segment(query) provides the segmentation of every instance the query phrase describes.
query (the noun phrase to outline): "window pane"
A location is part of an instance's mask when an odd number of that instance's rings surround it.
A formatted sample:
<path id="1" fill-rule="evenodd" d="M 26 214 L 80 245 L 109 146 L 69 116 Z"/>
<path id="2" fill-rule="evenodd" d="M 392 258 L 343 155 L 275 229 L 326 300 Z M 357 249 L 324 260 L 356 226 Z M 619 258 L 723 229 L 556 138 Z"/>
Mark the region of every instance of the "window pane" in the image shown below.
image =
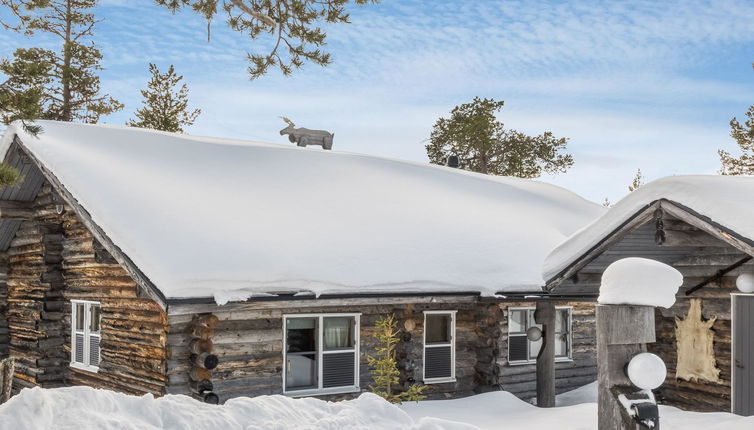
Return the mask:
<path id="1" fill-rule="evenodd" d="M 100 330 L 100 305 L 91 305 L 91 310 L 90 333 L 98 333 Z"/>
<path id="2" fill-rule="evenodd" d="M 305 352 L 316 352 L 317 322 L 317 318 L 289 318 L 286 323 L 287 331 L 287 352 L 292 352 L 296 353 Z"/>
<path id="3" fill-rule="evenodd" d="M 354 317 L 327 317 L 323 319 L 324 331 L 323 335 L 325 350 L 331 350 L 349 348 L 349 349 L 354 347 L 354 335 L 353 331 L 354 325 Z"/>
<path id="4" fill-rule="evenodd" d="M 82 303 L 77 303 L 76 305 L 75 303 L 76 309 L 76 325 L 75 329 L 78 331 L 84 331 L 85 311 L 85 305 Z"/>
<path id="5" fill-rule="evenodd" d="M 307 388 L 317 388 L 318 385 L 317 378 L 318 369 L 316 347 L 317 329 L 318 318 L 288 318 L 286 321 L 286 343 L 287 347 L 286 354 L 286 388 L 304 389 Z"/>
<path id="6" fill-rule="evenodd" d="M 526 310 L 510 310 L 508 322 L 509 326 L 509 333 L 525 333 L 526 329 L 526 320 L 525 322 L 526 314 Z"/>
<path id="7" fill-rule="evenodd" d="M 566 333 L 556 335 L 555 346 L 555 357 L 568 357 L 568 345 L 567 341 L 568 337 Z"/>
<path id="8" fill-rule="evenodd" d="M 426 317 L 426 344 L 439 343 L 449 343 L 451 340 L 451 335 L 450 331 L 451 327 L 451 315 L 447 314 L 428 314 Z"/>
<path id="9" fill-rule="evenodd" d="M 539 340 L 535 342 L 530 341 L 529 343 L 530 347 L 529 356 L 530 359 L 536 359 L 539 353 L 540 349 L 542 345 L 542 339 Z"/>
<path id="10" fill-rule="evenodd" d="M 288 353 L 286 361 L 286 388 L 293 388 L 297 389 L 314 388 L 318 388 L 317 377 L 317 354 L 292 354 Z"/>
<path id="11" fill-rule="evenodd" d="M 568 331 L 568 321 L 569 309 L 560 309 L 556 311 L 555 328 L 556 332 L 561 333 Z"/>

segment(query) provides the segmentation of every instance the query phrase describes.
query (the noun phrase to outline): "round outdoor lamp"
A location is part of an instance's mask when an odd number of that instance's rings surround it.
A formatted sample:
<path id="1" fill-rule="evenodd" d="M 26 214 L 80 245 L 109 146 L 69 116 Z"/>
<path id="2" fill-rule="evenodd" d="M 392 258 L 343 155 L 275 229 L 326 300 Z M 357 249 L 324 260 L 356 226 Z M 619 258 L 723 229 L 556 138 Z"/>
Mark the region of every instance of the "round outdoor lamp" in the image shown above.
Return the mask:
<path id="1" fill-rule="evenodd" d="M 736 280 L 736 285 L 739 291 L 746 293 L 754 293 L 754 273 L 746 272 L 748 273 L 743 273 L 738 276 Z"/>
<path id="2" fill-rule="evenodd" d="M 542 337 L 542 331 L 539 327 L 534 326 L 530 328 L 526 331 L 526 335 L 528 340 L 534 342 L 539 341 Z"/>
<path id="3" fill-rule="evenodd" d="M 640 353 L 632 358 L 628 364 L 626 370 L 626 374 L 633 384 L 638 387 L 645 390 L 651 390 L 660 386 L 665 380 L 667 374 L 667 370 L 665 364 L 660 357 L 651 353 Z"/>

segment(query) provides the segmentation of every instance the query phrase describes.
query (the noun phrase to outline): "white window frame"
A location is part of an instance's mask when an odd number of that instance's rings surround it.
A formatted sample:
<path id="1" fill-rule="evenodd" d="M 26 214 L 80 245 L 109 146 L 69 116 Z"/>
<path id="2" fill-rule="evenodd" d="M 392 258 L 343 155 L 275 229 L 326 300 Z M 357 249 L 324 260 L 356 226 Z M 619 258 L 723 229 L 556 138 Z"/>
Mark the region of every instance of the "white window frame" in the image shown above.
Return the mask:
<path id="1" fill-rule="evenodd" d="M 572 353 L 573 349 L 572 340 L 572 324 L 573 306 L 556 306 L 554 310 L 568 310 L 568 319 L 567 323 L 568 327 L 567 348 L 567 356 L 555 357 L 555 362 L 568 362 L 572 361 Z M 528 312 L 536 311 L 536 307 L 526 306 L 521 306 L 517 307 L 508 307 L 508 340 L 511 336 L 510 325 L 510 315 L 511 311 L 527 311 L 527 322 L 529 317 Z M 526 360 L 510 360 L 510 341 L 508 341 L 508 349 L 507 356 L 509 365 L 519 365 L 536 364 L 536 358 L 527 358 Z M 527 338 L 527 357 L 529 357 L 531 342 Z M 513 336 L 521 336 L 520 334 L 516 334 Z"/>
<path id="2" fill-rule="evenodd" d="M 423 340 L 422 375 L 422 379 L 425 384 L 450 383 L 456 382 L 456 316 L 457 310 L 429 310 L 424 312 Z M 450 377 L 444 378 L 426 378 L 425 375 L 426 352 L 427 348 L 438 347 L 446 347 L 451 346 L 451 373 Z M 451 319 L 450 343 L 444 343 L 440 344 L 428 345 L 426 341 L 426 319 L 427 315 L 450 315 Z"/>
<path id="3" fill-rule="evenodd" d="M 99 345 L 101 345 L 101 335 L 102 329 L 100 320 L 100 332 L 95 334 L 90 332 L 91 326 L 92 306 L 95 305 L 100 308 L 100 319 L 102 310 L 101 303 L 96 301 L 76 300 L 71 300 L 71 354 L 70 367 L 90 372 L 97 373 L 99 369 L 99 366 L 90 365 L 90 358 L 91 338 L 95 337 L 100 340 Z M 75 361 L 76 353 L 76 342 L 75 337 L 77 333 L 84 335 L 83 348 L 83 363 Z M 80 331 L 76 330 L 77 312 L 77 305 L 84 304 L 84 330 Z M 101 361 L 101 346 L 100 347 L 100 363 Z"/>
<path id="4" fill-rule="evenodd" d="M 283 394 L 293 397 L 303 397 L 307 396 L 352 393 L 361 391 L 359 384 L 360 378 L 360 319 L 361 313 L 310 313 L 306 314 L 283 314 L 283 367 L 282 371 L 283 377 Z M 287 355 L 287 320 L 290 318 L 318 318 L 316 339 L 317 343 L 317 380 L 318 388 L 314 389 L 307 389 L 295 390 L 287 389 L 286 377 L 287 373 L 286 365 Z M 323 388 L 323 355 L 329 354 L 349 352 L 349 350 L 342 349 L 331 351 L 324 351 L 324 327 L 323 322 L 325 317 L 353 317 L 355 322 L 354 337 L 354 384 L 350 386 Z"/>

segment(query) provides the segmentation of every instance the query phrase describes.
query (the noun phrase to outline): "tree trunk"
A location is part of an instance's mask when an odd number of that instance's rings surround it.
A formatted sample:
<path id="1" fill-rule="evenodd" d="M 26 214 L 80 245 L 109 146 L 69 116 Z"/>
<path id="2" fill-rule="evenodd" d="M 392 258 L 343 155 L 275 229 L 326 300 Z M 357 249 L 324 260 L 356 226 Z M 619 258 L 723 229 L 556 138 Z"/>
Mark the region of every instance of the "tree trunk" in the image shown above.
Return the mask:
<path id="1" fill-rule="evenodd" d="M 66 13 L 65 18 L 66 22 L 65 37 L 63 49 L 63 68 L 61 76 L 62 76 L 62 104 L 61 121 L 72 121 L 71 92 L 71 70 L 70 72 L 72 54 L 71 49 L 72 15 L 72 11 L 71 0 L 66 1 Z"/>

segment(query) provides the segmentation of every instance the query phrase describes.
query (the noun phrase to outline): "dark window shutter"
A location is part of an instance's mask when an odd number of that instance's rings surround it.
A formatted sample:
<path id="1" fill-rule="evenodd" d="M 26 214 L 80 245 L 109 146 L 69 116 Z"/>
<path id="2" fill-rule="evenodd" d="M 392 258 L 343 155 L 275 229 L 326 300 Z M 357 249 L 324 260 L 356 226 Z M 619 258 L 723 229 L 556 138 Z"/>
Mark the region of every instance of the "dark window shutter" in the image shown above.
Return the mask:
<path id="1" fill-rule="evenodd" d="M 98 366 L 100 361 L 100 338 L 97 336 L 90 336 L 90 343 L 89 365 L 94 366 Z"/>
<path id="2" fill-rule="evenodd" d="M 323 354 L 322 359 L 322 384 L 323 388 L 327 388 L 353 386 L 355 381 L 355 352 L 350 352 Z"/>
<path id="3" fill-rule="evenodd" d="M 526 336 L 509 336 L 509 354 L 508 361 L 524 361 L 528 360 L 528 353 L 527 348 L 528 340 Z"/>
<path id="4" fill-rule="evenodd" d="M 84 364 L 84 334 L 80 333 L 75 333 L 75 345 L 74 349 L 75 349 L 74 361 L 79 363 Z"/>
<path id="5" fill-rule="evenodd" d="M 425 347 L 424 368 L 424 375 L 425 379 L 444 378 L 450 378 L 452 375 L 452 356 L 451 345 L 446 346 L 432 347 Z"/>

